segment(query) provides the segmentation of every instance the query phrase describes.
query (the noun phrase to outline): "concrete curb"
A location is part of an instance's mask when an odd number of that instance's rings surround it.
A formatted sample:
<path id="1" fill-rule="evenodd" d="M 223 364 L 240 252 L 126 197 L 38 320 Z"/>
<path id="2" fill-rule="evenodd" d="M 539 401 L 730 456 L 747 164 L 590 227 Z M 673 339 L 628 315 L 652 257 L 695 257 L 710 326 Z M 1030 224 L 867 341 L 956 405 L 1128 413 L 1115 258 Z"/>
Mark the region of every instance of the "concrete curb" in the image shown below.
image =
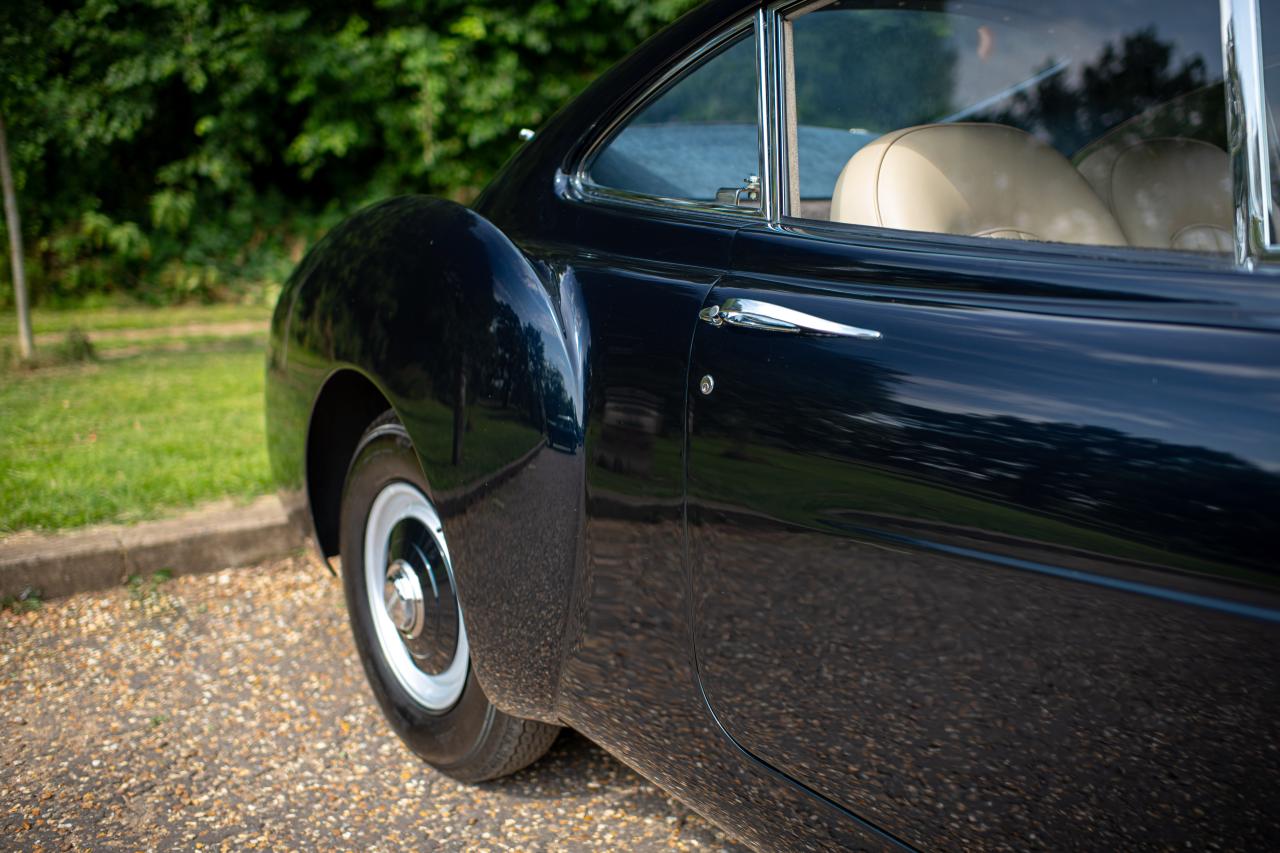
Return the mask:
<path id="1" fill-rule="evenodd" d="M 264 496 L 243 507 L 224 500 L 174 518 L 128 526 L 100 526 L 62 534 L 44 535 L 20 534 L 0 542 L 0 598 L 19 595 L 33 589 L 45 600 L 122 585 L 131 575 L 147 575 L 165 568 L 176 575 L 210 572 L 230 567 L 250 565 L 286 555 L 305 547 L 311 529 L 304 498 L 298 492 L 295 497 Z M 495 473 L 461 487 L 435 495 L 442 512 L 461 513 L 475 501 L 515 476 L 547 446 L 543 441 Z"/>
<path id="2" fill-rule="evenodd" d="M 306 541 L 304 507 L 289 505 L 273 494 L 239 507 L 225 501 L 174 518 L 128 526 L 103 526 L 65 534 L 14 536 L 0 543 L 0 597 L 20 595 L 26 589 L 34 589 L 45 599 L 121 585 L 132 575 L 147 575 L 165 568 L 177 575 L 216 571 L 223 568 L 246 565 L 286 555 L 303 547 Z"/>

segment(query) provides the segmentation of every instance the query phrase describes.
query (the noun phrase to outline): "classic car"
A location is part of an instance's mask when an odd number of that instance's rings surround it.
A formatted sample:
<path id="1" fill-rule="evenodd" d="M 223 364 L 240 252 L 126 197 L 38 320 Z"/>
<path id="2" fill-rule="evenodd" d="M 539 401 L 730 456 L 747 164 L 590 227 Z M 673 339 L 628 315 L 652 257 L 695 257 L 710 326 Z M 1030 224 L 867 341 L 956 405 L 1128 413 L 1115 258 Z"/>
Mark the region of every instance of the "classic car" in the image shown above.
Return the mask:
<path id="1" fill-rule="evenodd" d="M 578 432 L 577 419 L 572 415 L 563 414 L 553 417 L 547 424 L 547 443 L 549 447 L 561 449 L 571 453 L 575 452 L 580 442 L 580 436 Z"/>
<path id="2" fill-rule="evenodd" d="M 315 245 L 286 284 L 272 321 L 267 388 L 272 466 L 282 488 L 304 497 L 318 550 L 340 570 L 358 654 L 389 725 L 424 761 L 460 780 L 489 780 L 535 761 L 570 726 L 750 845 L 767 849 L 1280 849 L 1280 279 L 1278 264 L 1280 6 L 1254 0 L 851 0 L 766 3 L 712 0 L 642 45 L 531 135 L 471 206 L 420 196 L 396 197 L 358 212 Z"/>

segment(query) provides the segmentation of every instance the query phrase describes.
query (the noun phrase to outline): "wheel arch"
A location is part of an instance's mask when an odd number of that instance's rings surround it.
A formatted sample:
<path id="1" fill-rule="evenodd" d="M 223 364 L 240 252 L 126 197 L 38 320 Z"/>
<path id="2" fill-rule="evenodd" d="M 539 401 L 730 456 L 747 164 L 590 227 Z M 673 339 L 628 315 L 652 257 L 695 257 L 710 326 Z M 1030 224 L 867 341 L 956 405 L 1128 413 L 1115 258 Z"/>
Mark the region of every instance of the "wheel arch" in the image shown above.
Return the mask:
<path id="1" fill-rule="evenodd" d="M 305 472 L 306 494 L 317 547 L 325 559 L 338 554 L 341 499 L 349 465 L 362 435 L 371 422 L 392 406 L 383 391 L 366 375 L 350 366 L 335 370 L 322 385 L 313 405 L 307 428 Z"/>
<path id="2" fill-rule="evenodd" d="M 574 636 L 572 596 L 580 574 L 585 505 L 585 466 L 581 453 L 546 448 L 548 419 L 571 413 L 582 431 L 585 418 L 585 351 L 589 333 L 576 280 L 527 255 L 484 217 L 457 204 L 423 197 L 405 197 L 374 205 L 334 229 L 301 263 L 280 297 L 289 300 L 286 318 L 274 327 L 268 374 L 268 422 L 274 464 L 305 490 L 318 547 L 326 556 L 338 553 L 341 497 L 351 455 L 367 425 L 390 407 L 408 431 L 444 524 L 466 616 L 474 666 L 487 695 L 503 712 L 554 723 L 565 638 Z"/>

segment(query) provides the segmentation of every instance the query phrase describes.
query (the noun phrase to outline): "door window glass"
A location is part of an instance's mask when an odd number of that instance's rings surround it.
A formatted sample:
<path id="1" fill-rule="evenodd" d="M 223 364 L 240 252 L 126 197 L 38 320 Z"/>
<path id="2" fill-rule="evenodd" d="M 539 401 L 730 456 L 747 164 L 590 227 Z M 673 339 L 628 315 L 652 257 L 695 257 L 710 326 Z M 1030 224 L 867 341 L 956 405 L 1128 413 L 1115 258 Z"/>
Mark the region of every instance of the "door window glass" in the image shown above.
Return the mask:
<path id="1" fill-rule="evenodd" d="M 759 209 L 758 192 L 747 189 L 747 178 L 759 173 L 758 99 L 754 41 L 750 34 L 740 37 L 695 67 L 633 115 L 592 161 L 586 173 L 594 185 L 652 197 L 713 203 Z"/>
<path id="2" fill-rule="evenodd" d="M 861 1 L 813 5 L 785 20 L 788 138 L 791 149 L 787 201 L 791 215 L 863 225 L 997 238 L 1224 252 L 1232 249 L 1232 201 L 1217 3 L 1170 4 L 1153 0 L 1053 0 L 1028 5 Z"/>

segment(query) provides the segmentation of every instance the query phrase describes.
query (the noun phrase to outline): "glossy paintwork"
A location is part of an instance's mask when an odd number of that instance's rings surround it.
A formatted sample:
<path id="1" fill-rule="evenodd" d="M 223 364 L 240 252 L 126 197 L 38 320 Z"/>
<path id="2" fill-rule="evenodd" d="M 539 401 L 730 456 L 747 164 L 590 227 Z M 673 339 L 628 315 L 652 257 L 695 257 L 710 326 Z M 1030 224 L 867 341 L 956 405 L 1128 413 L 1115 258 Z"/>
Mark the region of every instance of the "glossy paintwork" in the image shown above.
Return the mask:
<path id="1" fill-rule="evenodd" d="M 995 277 L 961 252 L 920 262 L 890 245 L 851 246 L 822 232 L 740 233 L 733 270 L 707 299 L 752 298 L 884 333 L 881 342 L 818 338 L 700 325 L 690 375 L 714 375 L 716 392 L 691 397 L 688 470 L 690 541 L 701 682 L 721 722 L 746 750 L 910 843 L 929 848 L 972 849 L 1000 839 L 1033 838 L 1053 850 L 1078 844 L 1113 849 L 1213 841 L 1242 850 L 1274 847 L 1280 826 L 1270 808 L 1279 757 L 1280 585 L 1274 508 L 1280 505 L 1280 443 L 1273 430 L 1280 393 L 1280 337 L 1269 328 L 1276 303 L 1271 282 L 1212 265 L 1191 273 L 1128 257 L 1126 280 L 1113 286 L 1034 251 Z M 959 282 L 970 283 L 961 301 L 951 296 Z M 1043 294 L 1066 289 L 1049 307 Z"/>
<path id="2" fill-rule="evenodd" d="M 412 437 L 446 525 L 470 635 L 487 638 L 472 650 L 474 665 L 496 685 L 511 680 L 507 707 L 528 716 L 547 716 L 555 694 L 557 646 L 569 599 L 568 578 L 561 565 L 572 561 L 581 533 L 580 497 L 575 490 L 539 498 L 539 516 L 522 526 L 517 506 L 502 524 L 486 527 L 465 513 L 498 479 L 512 477 L 547 453 L 545 424 L 550 417 L 582 417 L 580 341 L 584 340 L 571 280 L 564 285 L 528 260 L 497 230 L 471 211 L 447 202 L 409 196 L 372 207 L 333 231 L 301 266 L 281 299 L 293 303 L 287 341 L 276 345 L 286 369 L 269 372 L 269 407 L 274 423 L 293 424 L 305 417 L 277 414 L 290 405 L 307 405 L 335 372 L 353 370 L 370 379 L 401 418 Z M 287 483 L 298 481 L 298 456 L 284 457 L 287 445 L 272 449 Z M 552 452 L 558 464 L 581 473 L 582 459 Z M 501 614 L 527 608 L 529 619 L 512 621 Z M 296 437 L 276 439 L 296 447 Z M 483 532 L 468 535 L 477 523 Z"/>
<path id="3" fill-rule="evenodd" d="M 969 241 L 747 227 L 749 220 L 604 205 L 578 197 L 568 176 L 585 144 L 664 68 L 755 8 L 748 2 L 711 2 L 646 44 L 540 130 L 469 211 L 447 202 L 404 197 L 367 210 L 332 232 L 288 282 L 272 325 L 267 402 L 273 465 L 283 488 L 309 493 L 322 549 L 335 553 L 332 525 L 350 433 L 382 405 L 393 405 L 411 434 L 448 534 L 477 675 L 490 699 L 509 713 L 570 724 L 755 847 L 864 849 L 1136 846 L 1218 838 L 1234 846 L 1271 846 L 1275 818 L 1255 811 L 1275 785 L 1276 625 L 1202 603 L 1274 609 L 1276 422 L 1278 291 L 1218 263 L 1155 255 L 1141 269 L 1115 259 L 1083 260 L 1071 250 L 1003 244 L 998 263 Z M 839 321 L 886 331 L 871 347 L 710 328 L 695 318 L 711 300 L 733 294 L 768 298 Z M 578 431 L 573 453 L 558 439 L 568 422 Z M 695 383 L 710 371 L 716 391 L 702 398 Z M 1116 467 L 1075 463 L 1110 453 Z"/>

